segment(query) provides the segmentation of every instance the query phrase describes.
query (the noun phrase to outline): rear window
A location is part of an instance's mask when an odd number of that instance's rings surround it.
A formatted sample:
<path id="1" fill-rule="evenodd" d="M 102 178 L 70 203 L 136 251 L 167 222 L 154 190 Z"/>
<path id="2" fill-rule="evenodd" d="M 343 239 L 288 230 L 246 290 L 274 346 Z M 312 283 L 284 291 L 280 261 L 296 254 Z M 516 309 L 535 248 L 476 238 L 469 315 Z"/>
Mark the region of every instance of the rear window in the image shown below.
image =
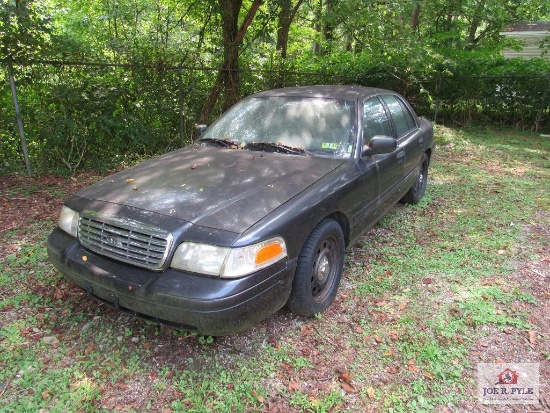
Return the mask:
<path id="1" fill-rule="evenodd" d="M 399 138 L 405 136 L 410 131 L 415 128 L 416 128 L 416 124 L 412 115 L 406 105 L 399 100 L 396 96 L 391 95 L 387 95 L 382 97 L 387 106 L 390 112 L 393 119 L 398 139 Z"/>

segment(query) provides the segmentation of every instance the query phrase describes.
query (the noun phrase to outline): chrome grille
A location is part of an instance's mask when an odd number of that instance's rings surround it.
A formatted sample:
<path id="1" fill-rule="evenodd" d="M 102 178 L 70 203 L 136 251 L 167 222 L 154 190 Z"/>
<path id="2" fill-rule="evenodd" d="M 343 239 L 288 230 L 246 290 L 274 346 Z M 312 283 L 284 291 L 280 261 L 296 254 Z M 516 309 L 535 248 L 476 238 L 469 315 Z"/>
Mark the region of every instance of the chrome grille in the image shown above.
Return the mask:
<path id="1" fill-rule="evenodd" d="M 136 221 L 108 215 L 85 211 L 80 216 L 78 231 L 79 242 L 85 247 L 97 253 L 131 264 L 149 269 L 158 270 L 163 267 L 172 241 L 172 235 L 168 232 L 159 228 Z"/>

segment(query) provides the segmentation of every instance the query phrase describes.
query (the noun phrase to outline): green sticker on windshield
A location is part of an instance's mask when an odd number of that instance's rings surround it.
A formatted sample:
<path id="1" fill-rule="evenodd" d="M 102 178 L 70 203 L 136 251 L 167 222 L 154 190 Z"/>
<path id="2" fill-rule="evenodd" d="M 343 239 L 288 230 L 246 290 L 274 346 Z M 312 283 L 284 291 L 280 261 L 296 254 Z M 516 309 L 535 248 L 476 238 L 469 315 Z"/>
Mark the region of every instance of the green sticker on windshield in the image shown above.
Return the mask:
<path id="1" fill-rule="evenodd" d="M 323 142 L 321 148 L 324 149 L 328 149 L 337 150 L 339 145 L 340 144 L 336 143 Z"/>

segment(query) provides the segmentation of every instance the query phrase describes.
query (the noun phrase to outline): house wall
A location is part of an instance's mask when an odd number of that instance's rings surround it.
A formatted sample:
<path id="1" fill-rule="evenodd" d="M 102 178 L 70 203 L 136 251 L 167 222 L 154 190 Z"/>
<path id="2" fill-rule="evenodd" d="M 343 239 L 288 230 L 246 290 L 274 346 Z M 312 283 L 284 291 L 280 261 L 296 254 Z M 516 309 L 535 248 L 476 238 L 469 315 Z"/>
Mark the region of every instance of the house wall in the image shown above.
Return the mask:
<path id="1" fill-rule="evenodd" d="M 499 34 L 520 41 L 524 44 L 522 50 L 505 49 L 503 52 L 504 57 L 511 58 L 522 57 L 528 59 L 535 57 L 540 57 L 543 51 L 540 47 L 541 42 L 548 36 L 550 36 L 550 33 L 546 31 L 530 32 L 523 32 L 516 31 L 512 32 L 502 32 Z M 548 53 L 545 57 L 550 59 L 550 55 Z"/>

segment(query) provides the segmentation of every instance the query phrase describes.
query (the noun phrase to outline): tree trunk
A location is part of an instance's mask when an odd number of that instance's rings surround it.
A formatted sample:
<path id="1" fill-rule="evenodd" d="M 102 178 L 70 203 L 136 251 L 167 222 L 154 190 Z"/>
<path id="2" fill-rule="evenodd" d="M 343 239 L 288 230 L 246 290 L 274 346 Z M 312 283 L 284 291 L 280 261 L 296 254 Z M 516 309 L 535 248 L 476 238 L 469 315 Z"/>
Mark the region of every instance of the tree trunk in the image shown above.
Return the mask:
<path id="1" fill-rule="evenodd" d="M 242 0 L 219 0 L 222 20 L 222 30 L 224 54 L 224 59 L 215 83 L 212 87 L 208 97 L 202 110 L 200 119 L 201 123 L 207 123 L 211 113 L 223 88 L 225 92 L 223 110 L 226 110 L 240 99 L 240 86 L 238 56 L 239 47 L 243 40 L 247 30 L 251 23 L 263 0 L 254 0 L 240 28 L 238 30 L 238 19 L 240 10 L 242 6 Z"/>
<path id="2" fill-rule="evenodd" d="M 239 43 L 236 42 L 238 31 L 238 23 L 239 13 L 242 6 L 242 0 L 219 0 L 221 9 L 222 25 L 222 31 L 224 56 L 224 60 L 221 73 L 223 86 L 225 90 L 225 96 L 223 108 L 225 111 L 231 104 L 231 102 L 237 102 L 240 92 L 238 57 L 238 53 Z"/>
<path id="3" fill-rule="evenodd" d="M 276 49 L 280 52 L 283 59 L 287 57 L 287 50 L 290 27 L 294 19 L 299 8 L 304 0 L 298 0 L 296 4 L 292 8 L 292 0 L 281 0 L 281 6 L 279 12 L 278 19 L 277 38 Z"/>
<path id="4" fill-rule="evenodd" d="M 414 33 L 415 32 L 418 30 L 419 24 L 420 11 L 421 7 L 422 6 L 418 5 L 414 8 L 411 18 L 410 26 Z"/>
<path id="5" fill-rule="evenodd" d="M 323 55 L 328 55 L 331 51 L 332 47 L 332 43 L 334 39 L 334 31 L 335 27 L 334 26 L 332 13 L 333 7 L 333 2 L 336 0 L 325 0 L 325 14 L 326 18 L 323 27 L 323 36 L 326 43 L 326 46 L 323 51 Z"/>
<path id="6" fill-rule="evenodd" d="M 481 22 L 481 20 L 480 16 L 485 6 L 485 1 L 480 1 L 477 5 L 476 9 L 471 22 L 469 32 L 469 37 L 468 35 L 470 45 L 472 46 L 479 40 L 476 38 L 476 34 Z"/>
<path id="7" fill-rule="evenodd" d="M 277 38 L 276 49 L 281 53 L 281 57 L 284 59 L 287 55 L 288 37 L 290 28 L 291 20 L 290 16 L 291 10 L 291 0 L 282 0 L 280 8 L 278 17 Z"/>
<path id="8" fill-rule="evenodd" d="M 314 29 L 317 33 L 321 33 L 322 29 L 322 27 L 321 22 L 323 13 L 322 12 L 323 6 L 323 2 L 324 1 L 320 0 L 316 9 L 315 10 L 315 19 L 313 25 Z M 312 48 L 313 49 L 313 53 L 318 54 L 322 53 L 321 52 L 321 46 L 319 42 L 315 40 L 314 41 Z"/>

